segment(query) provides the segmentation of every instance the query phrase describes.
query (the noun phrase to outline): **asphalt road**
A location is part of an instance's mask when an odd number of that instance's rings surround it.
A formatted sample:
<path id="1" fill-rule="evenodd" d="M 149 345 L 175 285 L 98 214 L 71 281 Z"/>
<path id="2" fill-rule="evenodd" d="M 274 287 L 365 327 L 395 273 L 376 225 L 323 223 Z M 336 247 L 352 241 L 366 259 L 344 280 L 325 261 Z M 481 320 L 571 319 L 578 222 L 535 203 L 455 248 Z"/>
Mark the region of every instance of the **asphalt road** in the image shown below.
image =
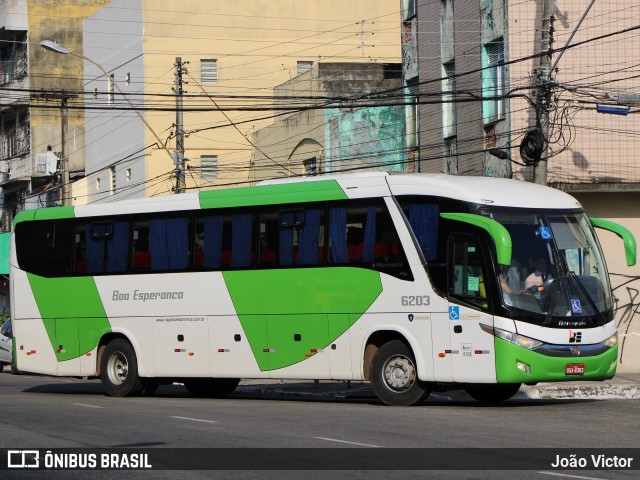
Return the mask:
<path id="1" fill-rule="evenodd" d="M 433 394 L 424 405 L 408 408 L 387 407 L 370 398 L 336 399 L 319 398 L 293 399 L 244 394 L 220 400 L 191 397 L 181 385 L 162 386 L 154 396 L 142 398 L 114 398 L 106 396 L 98 381 L 20 375 L 14 376 L 0 372 L 0 402 L 1 406 L 0 449 L 71 449 L 77 453 L 99 448 L 163 449 L 167 459 L 184 453 L 181 448 L 229 448 L 232 456 L 238 448 L 258 450 L 241 450 L 251 465 L 251 455 L 256 453 L 264 466 L 264 447 L 282 449 L 305 448 L 292 462 L 306 471 L 227 471 L 215 470 L 125 472 L 117 471 L 0 471 L 0 478 L 148 478 L 339 478 L 538 479 L 572 479 L 622 480 L 639 478 L 639 470 L 558 470 L 550 468 L 523 471 L 453 470 L 457 465 L 463 468 L 463 456 L 474 448 L 556 449 L 562 453 L 575 448 L 609 449 L 614 452 L 640 446 L 640 405 L 637 400 L 513 400 L 497 407 L 485 407 L 469 399 Z M 439 448 L 456 449 L 433 461 L 438 465 L 446 465 L 446 470 L 365 470 L 368 461 L 375 465 L 377 460 L 394 461 L 388 452 L 397 453 L 397 463 L 405 460 L 402 454 L 423 448 L 425 455 L 439 454 Z M 355 470 L 344 470 L 335 449 L 353 449 Z M 281 454 L 289 450 L 274 450 L 271 459 L 279 465 Z M 332 465 L 333 460 L 338 471 L 322 470 L 322 465 Z M 316 451 L 319 457 L 309 463 L 305 463 Z"/>

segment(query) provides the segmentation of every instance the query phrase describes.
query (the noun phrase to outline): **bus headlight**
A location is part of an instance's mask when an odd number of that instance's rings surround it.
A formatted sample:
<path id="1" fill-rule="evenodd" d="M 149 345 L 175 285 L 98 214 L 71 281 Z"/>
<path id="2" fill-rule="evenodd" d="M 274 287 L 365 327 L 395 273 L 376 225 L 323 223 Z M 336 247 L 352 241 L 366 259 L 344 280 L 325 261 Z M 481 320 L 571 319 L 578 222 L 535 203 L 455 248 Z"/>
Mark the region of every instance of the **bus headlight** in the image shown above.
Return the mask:
<path id="1" fill-rule="evenodd" d="M 616 346 L 618 343 L 618 334 L 616 331 L 616 333 L 603 342 L 608 347 L 612 348 Z"/>
<path id="2" fill-rule="evenodd" d="M 544 344 L 542 342 L 522 335 L 497 328 L 482 324 L 481 323 L 481 327 L 484 331 L 504 340 L 511 343 L 530 350 L 534 350 Z"/>

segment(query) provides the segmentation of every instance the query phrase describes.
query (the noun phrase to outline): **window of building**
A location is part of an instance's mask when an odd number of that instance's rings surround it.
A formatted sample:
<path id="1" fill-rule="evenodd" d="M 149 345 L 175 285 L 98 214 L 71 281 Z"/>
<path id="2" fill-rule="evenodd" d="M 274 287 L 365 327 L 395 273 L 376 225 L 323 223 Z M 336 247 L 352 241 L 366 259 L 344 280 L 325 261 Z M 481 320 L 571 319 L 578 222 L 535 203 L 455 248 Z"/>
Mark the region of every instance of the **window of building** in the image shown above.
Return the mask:
<path id="1" fill-rule="evenodd" d="M 115 166 L 113 166 L 109 168 L 110 180 L 110 195 L 111 195 L 115 194 L 116 190 L 116 171 Z"/>
<path id="2" fill-rule="evenodd" d="M 458 172 L 457 142 L 457 137 L 453 136 L 445 139 L 444 142 L 444 172 L 448 174 L 457 174 Z"/>
<path id="3" fill-rule="evenodd" d="M 442 111 L 443 133 L 443 138 L 448 138 L 456 135 L 457 131 L 456 104 L 455 106 L 456 91 L 455 68 L 455 61 L 446 62 L 442 67 Z"/>
<path id="4" fill-rule="evenodd" d="M 96 180 L 96 191 L 100 191 L 101 187 L 101 179 L 98 177 Z"/>
<path id="5" fill-rule="evenodd" d="M 126 181 L 129 182 L 131 181 L 132 176 L 132 172 L 131 168 L 127 168 L 126 171 Z"/>
<path id="6" fill-rule="evenodd" d="M 483 117 L 485 123 L 490 123 L 498 120 L 504 117 L 505 113 L 505 72 L 504 43 L 502 39 L 498 39 L 484 45 L 482 54 L 483 64 L 483 96 L 485 99 L 483 102 Z"/>
<path id="7" fill-rule="evenodd" d="M 108 77 L 108 104 L 110 104 L 114 103 L 115 99 L 115 78 L 114 74 L 110 74 Z"/>
<path id="8" fill-rule="evenodd" d="M 202 178 L 210 180 L 216 180 L 218 177 L 218 155 L 201 155 L 201 169 L 200 173 Z"/>
<path id="9" fill-rule="evenodd" d="M 306 72 L 311 70 L 313 66 L 313 62 L 311 61 L 298 61 L 297 64 L 297 75 L 300 75 Z"/>
<path id="10" fill-rule="evenodd" d="M 318 172 L 317 171 L 317 161 L 316 157 L 313 157 L 303 160 L 304 172 L 305 175 L 310 176 L 316 176 Z"/>
<path id="11" fill-rule="evenodd" d="M 218 82 L 218 75 L 217 60 L 213 59 L 201 59 L 201 82 L 209 84 Z"/>

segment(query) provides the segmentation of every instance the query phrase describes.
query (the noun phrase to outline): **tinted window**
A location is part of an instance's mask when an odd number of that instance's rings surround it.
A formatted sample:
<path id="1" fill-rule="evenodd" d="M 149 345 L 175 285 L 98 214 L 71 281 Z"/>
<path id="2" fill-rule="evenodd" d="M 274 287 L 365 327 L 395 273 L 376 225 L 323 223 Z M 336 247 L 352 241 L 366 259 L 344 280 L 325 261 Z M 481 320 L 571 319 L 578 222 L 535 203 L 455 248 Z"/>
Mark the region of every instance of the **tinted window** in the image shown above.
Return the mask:
<path id="1" fill-rule="evenodd" d="M 26 222 L 22 222 L 16 225 L 15 231 L 16 251 L 18 263 L 21 269 L 40 276 L 49 277 L 67 276 L 71 274 L 71 270 L 73 250 L 73 219 L 63 219 L 61 220 L 53 220 Z"/>

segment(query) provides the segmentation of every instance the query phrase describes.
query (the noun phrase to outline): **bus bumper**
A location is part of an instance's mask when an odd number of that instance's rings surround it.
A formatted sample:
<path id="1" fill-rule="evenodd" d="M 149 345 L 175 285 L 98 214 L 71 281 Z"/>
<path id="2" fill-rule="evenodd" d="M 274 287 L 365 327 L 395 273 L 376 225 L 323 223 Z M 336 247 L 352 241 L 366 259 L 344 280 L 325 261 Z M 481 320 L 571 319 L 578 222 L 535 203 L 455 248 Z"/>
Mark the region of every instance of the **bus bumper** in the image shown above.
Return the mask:
<path id="1" fill-rule="evenodd" d="M 496 375 L 498 383 L 526 383 L 572 381 L 598 381 L 610 379 L 614 376 L 617 368 L 618 349 L 617 345 L 598 355 L 588 356 L 549 356 L 512 344 L 496 337 L 495 341 L 496 363 Z"/>

